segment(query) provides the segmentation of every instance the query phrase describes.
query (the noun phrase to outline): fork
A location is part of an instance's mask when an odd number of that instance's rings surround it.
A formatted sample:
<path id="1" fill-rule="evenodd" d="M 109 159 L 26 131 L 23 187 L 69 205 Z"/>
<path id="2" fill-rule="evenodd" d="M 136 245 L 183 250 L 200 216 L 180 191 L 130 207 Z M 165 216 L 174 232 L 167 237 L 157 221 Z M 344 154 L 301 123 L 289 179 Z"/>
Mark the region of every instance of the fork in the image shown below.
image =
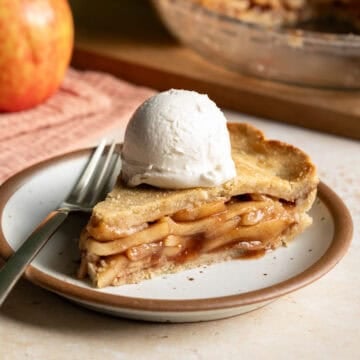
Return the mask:
<path id="1" fill-rule="evenodd" d="M 64 221 L 70 213 L 75 211 L 90 212 L 95 203 L 102 199 L 106 192 L 115 181 L 117 174 L 116 170 L 119 160 L 119 154 L 115 154 L 116 143 L 113 141 L 105 155 L 106 141 L 104 138 L 94 151 L 82 173 L 69 195 L 59 206 L 56 210 L 52 211 L 40 224 L 20 247 L 9 259 L 0 270 L 0 307 L 13 287 L 24 272 L 26 268 Z"/>

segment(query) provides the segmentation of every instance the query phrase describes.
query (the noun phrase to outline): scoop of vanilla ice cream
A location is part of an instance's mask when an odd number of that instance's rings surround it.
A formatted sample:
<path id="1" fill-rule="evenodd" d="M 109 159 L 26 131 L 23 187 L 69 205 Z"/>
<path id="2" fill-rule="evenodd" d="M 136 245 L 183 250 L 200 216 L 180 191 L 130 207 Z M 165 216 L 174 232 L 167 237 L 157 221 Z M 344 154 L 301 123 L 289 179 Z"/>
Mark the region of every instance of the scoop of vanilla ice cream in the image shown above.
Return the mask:
<path id="1" fill-rule="evenodd" d="M 234 163 L 231 157 L 231 146 L 225 117 L 216 104 L 205 95 L 192 91 L 172 89 L 158 94 L 145 101 L 136 111 L 132 117 L 126 129 L 122 153 L 122 178 L 128 186 L 136 186 L 143 183 L 166 189 L 176 189 L 198 187 L 210 187 L 219 185 L 234 177 L 236 173 Z"/>

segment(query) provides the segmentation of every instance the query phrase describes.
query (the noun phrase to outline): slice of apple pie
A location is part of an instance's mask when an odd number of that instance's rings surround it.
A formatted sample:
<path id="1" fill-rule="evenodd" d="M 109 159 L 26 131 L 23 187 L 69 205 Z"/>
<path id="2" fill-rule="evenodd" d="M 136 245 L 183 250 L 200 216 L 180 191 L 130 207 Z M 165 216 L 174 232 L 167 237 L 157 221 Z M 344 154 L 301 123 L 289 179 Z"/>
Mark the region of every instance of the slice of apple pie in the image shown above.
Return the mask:
<path id="1" fill-rule="evenodd" d="M 96 287 L 134 283 L 161 274 L 174 272 L 198 266 L 265 252 L 285 244 L 311 224 L 311 219 L 307 213 L 315 198 L 318 181 L 315 168 L 308 156 L 293 146 L 277 141 L 266 140 L 261 132 L 249 125 L 232 123 L 228 125 L 232 148 L 232 157 L 236 166 L 237 176 L 220 186 L 179 190 L 165 190 L 145 185 L 132 188 L 125 186 L 120 180 L 104 201 L 96 205 L 89 222 L 81 234 L 80 245 L 82 256 L 78 274 L 80 278 L 89 276 Z"/>

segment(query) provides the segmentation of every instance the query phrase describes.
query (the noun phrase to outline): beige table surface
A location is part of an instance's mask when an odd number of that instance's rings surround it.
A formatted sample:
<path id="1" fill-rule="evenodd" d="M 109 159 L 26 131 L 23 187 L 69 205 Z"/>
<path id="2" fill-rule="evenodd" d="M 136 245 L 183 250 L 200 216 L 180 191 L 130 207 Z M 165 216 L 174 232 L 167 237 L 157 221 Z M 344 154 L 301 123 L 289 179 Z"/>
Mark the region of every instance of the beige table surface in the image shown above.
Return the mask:
<path id="1" fill-rule="evenodd" d="M 335 190 L 345 201 L 351 210 L 355 227 L 354 239 L 349 252 L 335 269 L 318 281 L 307 287 L 284 297 L 259 310 L 233 318 L 211 322 L 188 324 L 158 324 L 132 321 L 114 318 L 84 309 L 33 285 L 25 280 L 20 281 L 0 311 L 0 360 L 37 359 L 100 359 L 104 360 L 113 359 L 260 359 L 360 359 L 360 146 L 359 142 L 276 123 L 248 117 L 232 112 L 225 112 L 229 120 L 247 120 L 266 132 L 269 137 L 281 139 L 299 146 L 309 153 L 318 166 L 321 179 Z M 118 136 L 122 137 L 123 131 L 118 130 Z"/>

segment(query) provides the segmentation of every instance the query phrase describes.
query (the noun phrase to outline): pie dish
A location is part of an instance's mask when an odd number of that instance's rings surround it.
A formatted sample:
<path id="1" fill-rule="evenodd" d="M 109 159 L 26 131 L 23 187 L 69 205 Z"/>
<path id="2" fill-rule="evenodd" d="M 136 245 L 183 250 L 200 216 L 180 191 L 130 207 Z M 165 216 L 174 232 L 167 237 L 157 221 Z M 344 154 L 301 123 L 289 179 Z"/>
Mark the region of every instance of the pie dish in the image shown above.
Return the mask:
<path id="1" fill-rule="evenodd" d="M 277 141 L 267 140 L 261 132 L 248 124 L 233 123 L 228 125 L 232 147 L 232 156 L 236 166 L 237 176 L 223 185 L 215 187 L 180 190 L 164 190 L 148 186 L 140 186 L 136 188 L 128 188 L 119 180 L 105 200 L 94 207 L 91 217 L 80 238 L 81 264 L 78 273 L 79 278 L 89 276 L 96 287 L 134 283 L 162 274 L 176 272 L 198 266 L 241 257 L 258 256 L 287 243 L 311 224 L 311 219 L 307 213 L 315 199 L 318 180 L 315 167 L 307 155 L 293 146 Z"/>
<path id="2" fill-rule="evenodd" d="M 176 38 L 207 60 L 245 76 L 244 78 L 236 76 L 236 81 L 244 81 L 244 87 L 248 86 L 248 91 L 259 91 L 262 85 L 266 87 L 272 85 L 253 82 L 248 76 L 263 79 L 279 81 L 288 84 L 319 88 L 358 89 L 360 82 L 359 66 L 360 52 L 360 36 L 356 34 L 357 23 L 360 19 L 359 10 L 360 2 L 354 0 L 352 9 L 350 13 L 356 16 L 353 25 L 339 21 L 345 28 L 340 30 L 332 27 L 335 22 L 330 20 L 326 24 L 324 32 L 317 31 L 308 24 L 302 24 L 303 30 L 296 26 L 264 26 L 257 22 L 253 22 L 242 20 L 237 16 L 228 15 L 223 11 L 213 10 L 192 0 L 157 0 L 152 3 L 163 23 Z M 231 73 L 227 72 L 223 76 L 228 79 L 230 86 L 234 80 Z M 261 14 L 272 9 L 266 8 Z M 275 87 L 280 91 L 288 91 Z"/>

